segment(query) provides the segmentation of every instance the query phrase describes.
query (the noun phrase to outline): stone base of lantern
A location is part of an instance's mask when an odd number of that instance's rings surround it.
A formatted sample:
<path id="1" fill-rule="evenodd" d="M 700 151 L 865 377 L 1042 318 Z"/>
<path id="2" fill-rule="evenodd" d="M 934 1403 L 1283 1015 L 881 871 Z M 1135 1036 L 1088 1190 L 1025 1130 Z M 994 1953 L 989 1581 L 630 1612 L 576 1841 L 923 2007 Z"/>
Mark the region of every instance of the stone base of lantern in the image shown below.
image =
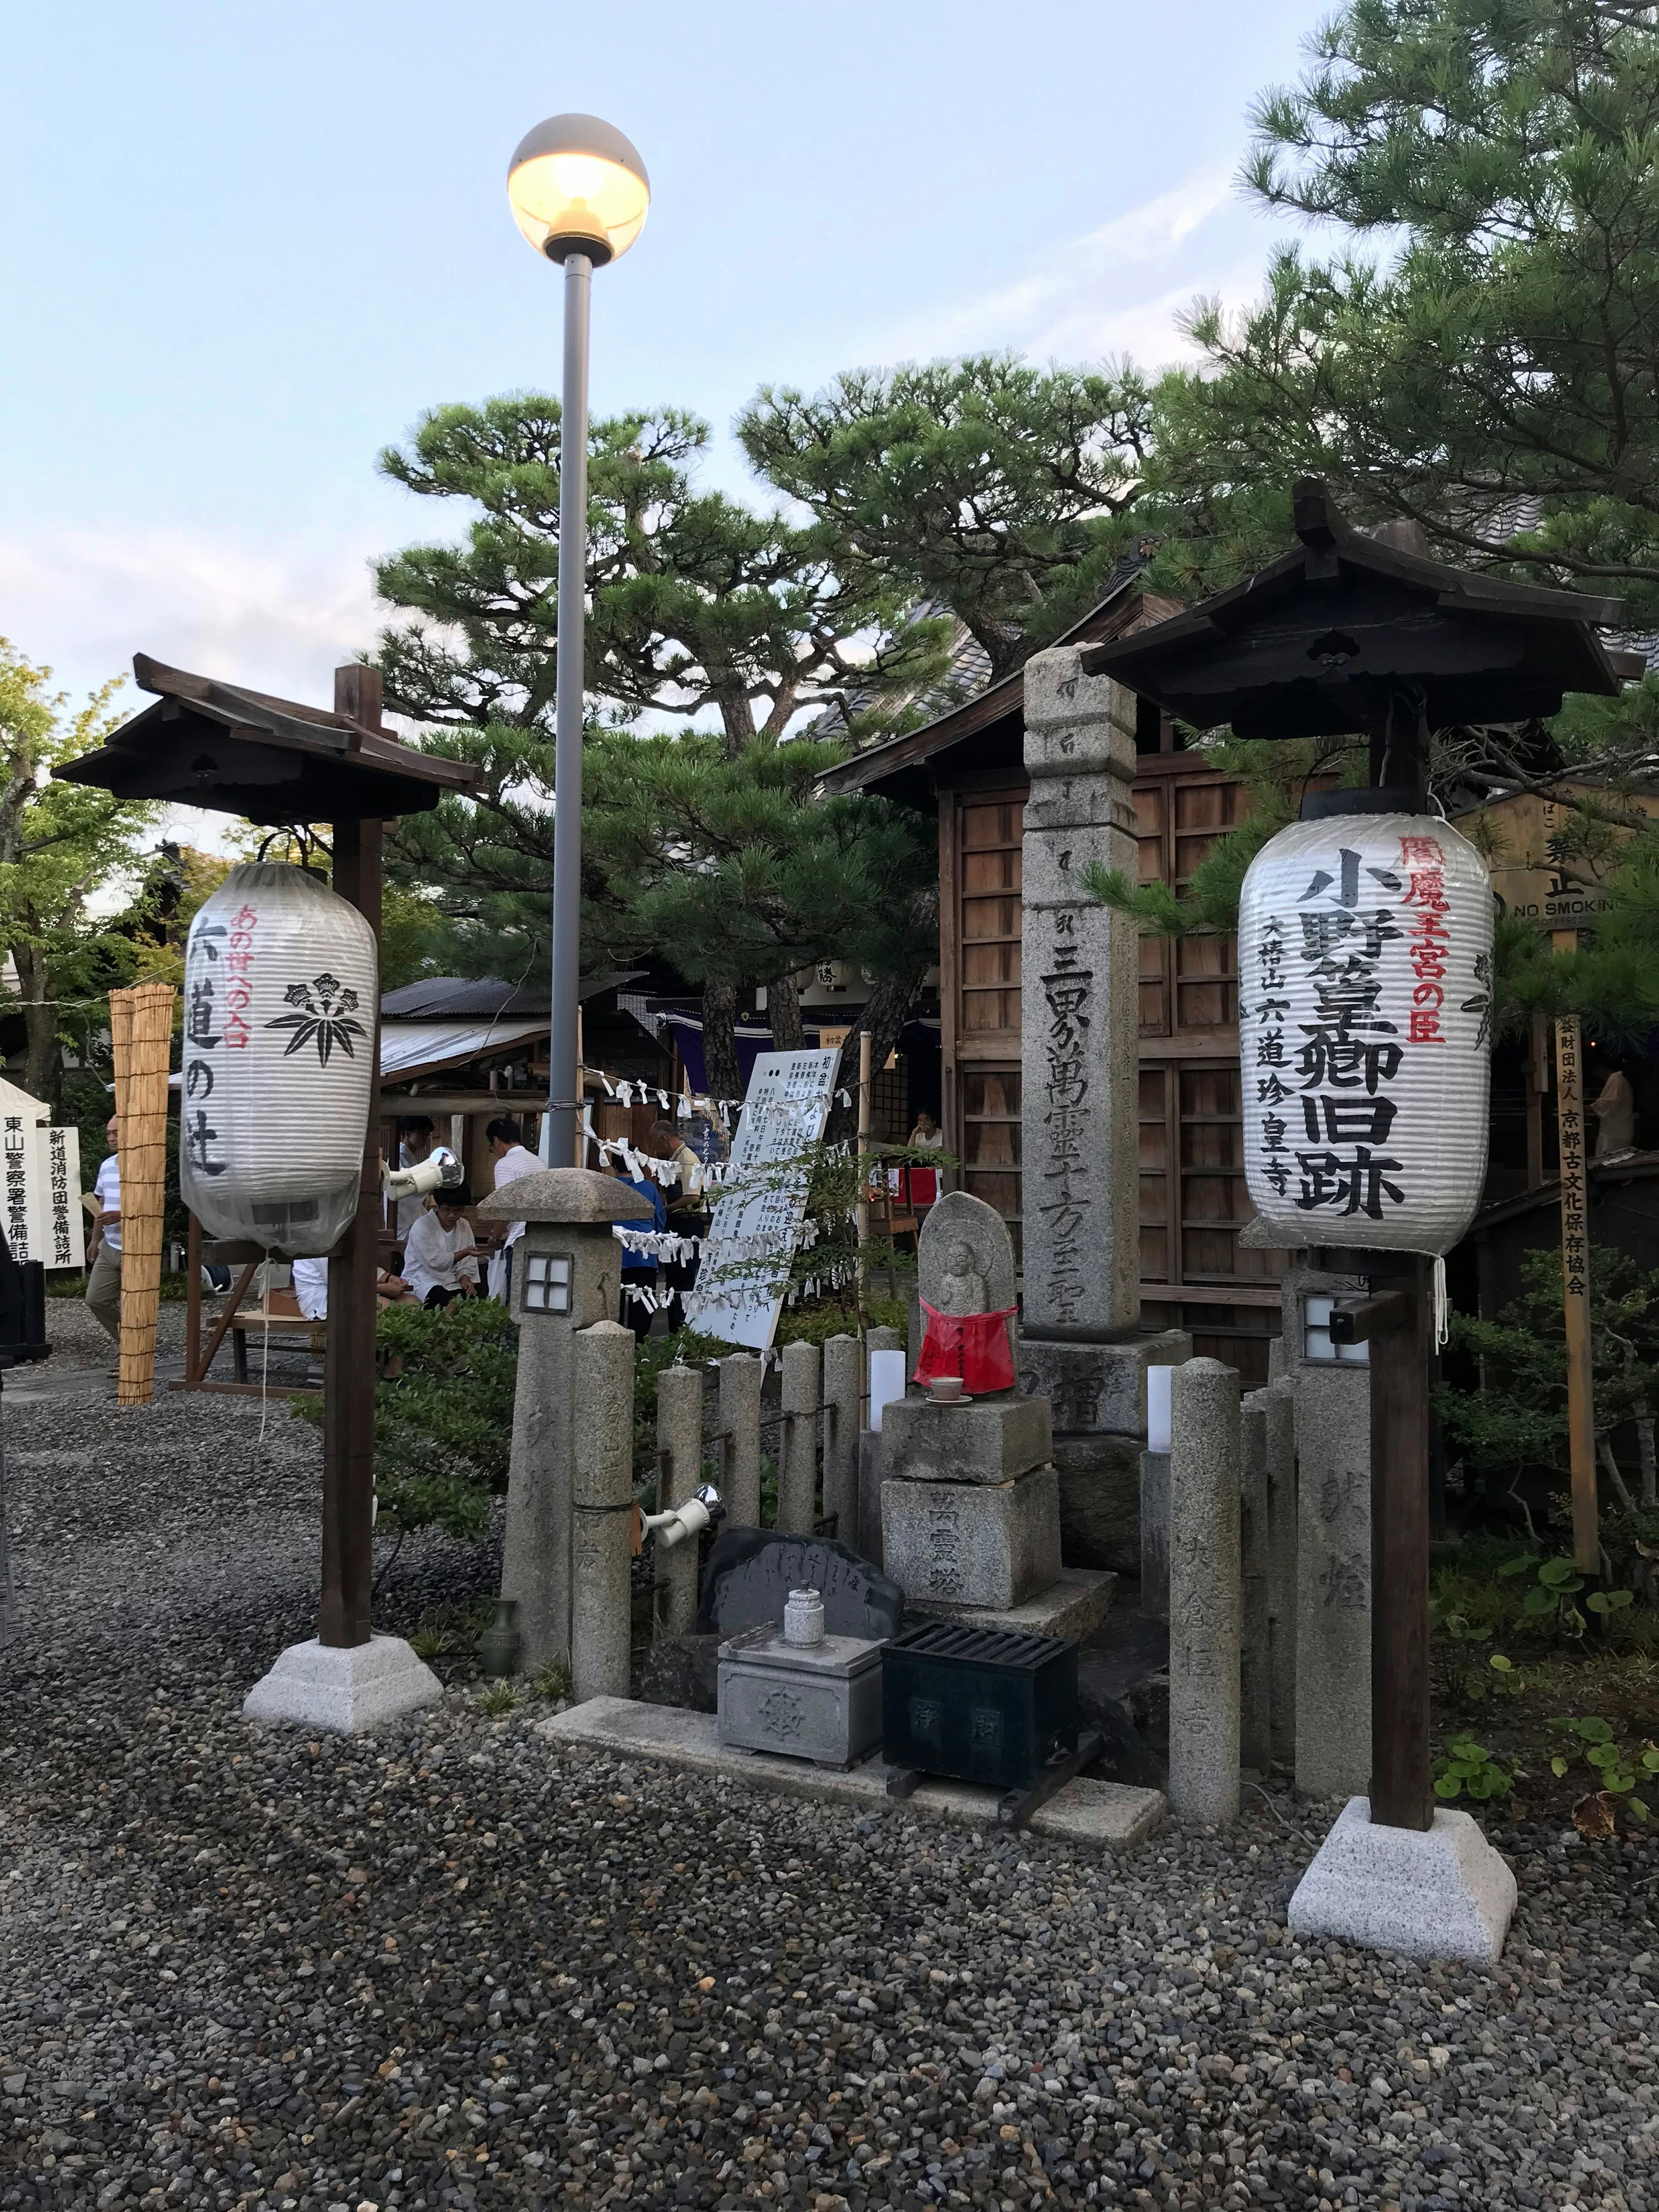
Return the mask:
<path id="1" fill-rule="evenodd" d="M 1366 1798 L 1351 1798 L 1290 1899 L 1288 1924 L 1298 1936 L 1324 1937 L 1421 1960 L 1462 1960 L 1492 1965 L 1501 1953 L 1518 1896 L 1515 1875 L 1468 1814 L 1437 1808 L 1429 1831 L 1418 1832 L 1371 1823 Z"/>
<path id="2" fill-rule="evenodd" d="M 332 1733 L 356 1735 L 439 1701 L 443 1685 L 403 1638 L 374 1633 L 368 1644 L 349 1648 L 325 1647 L 314 1638 L 287 1648 L 244 1700 L 243 1717 L 258 1721 L 289 1722 Z"/>

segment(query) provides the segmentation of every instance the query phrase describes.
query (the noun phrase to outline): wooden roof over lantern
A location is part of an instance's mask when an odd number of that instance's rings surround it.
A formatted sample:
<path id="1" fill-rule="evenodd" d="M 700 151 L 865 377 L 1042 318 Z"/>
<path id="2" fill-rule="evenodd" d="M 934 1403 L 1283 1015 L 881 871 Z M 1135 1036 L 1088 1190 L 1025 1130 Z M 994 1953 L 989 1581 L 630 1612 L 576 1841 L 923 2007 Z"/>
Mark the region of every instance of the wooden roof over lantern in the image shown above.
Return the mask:
<path id="1" fill-rule="evenodd" d="M 377 676 L 364 669 L 363 699 L 374 719 L 316 708 L 173 669 L 138 653 L 132 665 L 138 687 L 158 696 L 156 702 L 112 732 L 104 746 L 57 769 L 58 778 L 108 790 L 119 798 L 185 804 L 239 814 L 262 826 L 393 817 L 430 810 L 447 794 L 468 793 L 480 780 L 476 767 L 416 750 L 386 732 L 379 718 Z"/>
<path id="2" fill-rule="evenodd" d="M 1170 619 L 1122 638 L 1085 647 L 1081 662 L 1086 673 L 1109 675 L 1200 731 L 1229 725 L 1239 738 L 1289 738 L 1375 730 L 1407 698 L 1430 730 L 1468 722 L 1516 722 L 1558 712 L 1567 691 L 1616 696 L 1626 674 L 1641 673 L 1632 656 L 1611 650 L 1596 634 L 1621 622 L 1621 601 L 1516 583 L 1440 563 L 1365 534 L 1343 519 L 1322 482 L 1304 478 L 1292 495 L 1297 547 L 1241 583 Z"/>

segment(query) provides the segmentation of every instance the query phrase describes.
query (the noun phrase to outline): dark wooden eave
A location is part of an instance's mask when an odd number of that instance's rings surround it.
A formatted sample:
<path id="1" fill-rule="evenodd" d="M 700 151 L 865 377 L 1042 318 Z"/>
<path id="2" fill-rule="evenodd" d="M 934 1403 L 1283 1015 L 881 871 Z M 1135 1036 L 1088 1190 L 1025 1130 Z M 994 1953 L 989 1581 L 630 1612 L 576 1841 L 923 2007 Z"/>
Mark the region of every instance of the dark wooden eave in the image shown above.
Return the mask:
<path id="1" fill-rule="evenodd" d="M 1243 582 L 1149 629 L 1085 649 L 1085 672 L 1111 676 L 1199 730 L 1229 725 L 1239 737 L 1292 738 L 1372 730 L 1407 688 L 1419 696 L 1430 728 L 1473 722 L 1514 722 L 1557 713 L 1567 691 L 1616 696 L 1628 656 L 1612 653 L 1595 632 L 1622 620 L 1621 601 L 1515 583 L 1439 563 L 1369 537 L 1344 520 L 1322 483 L 1309 478 L 1297 486 L 1293 509 L 1299 545 Z"/>
<path id="2" fill-rule="evenodd" d="M 342 714 L 264 695 L 166 666 L 141 653 L 134 656 L 135 679 L 158 701 L 112 732 L 103 747 L 55 770 L 57 777 L 112 791 L 117 797 L 210 806 L 267 825 L 393 817 L 432 809 L 446 793 L 467 792 L 480 780 L 477 768 L 416 750 L 386 731 Z"/>
<path id="3" fill-rule="evenodd" d="M 828 771 L 823 780 L 826 790 L 868 791 L 928 811 L 934 808 L 939 782 L 963 771 L 1007 773 L 1016 781 L 1024 778 L 1023 739 L 1024 666 L 921 727 L 873 745 Z M 1146 613 L 1168 603 L 1148 599 L 1141 589 L 1138 568 L 1126 572 L 1103 599 L 1056 642 L 1060 645 L 1116 638 Z"/>

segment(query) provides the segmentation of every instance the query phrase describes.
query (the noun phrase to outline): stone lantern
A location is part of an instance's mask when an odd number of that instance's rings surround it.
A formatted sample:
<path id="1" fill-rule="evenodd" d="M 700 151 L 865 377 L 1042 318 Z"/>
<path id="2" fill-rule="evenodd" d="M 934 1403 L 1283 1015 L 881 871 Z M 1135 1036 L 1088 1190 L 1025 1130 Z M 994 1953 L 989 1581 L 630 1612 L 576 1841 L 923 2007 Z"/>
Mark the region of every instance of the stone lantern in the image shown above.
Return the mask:
<path id="1" fill-rule="evenodd" d="M 511 1310 L 520 1328 L 501 1595 L 517 1604 L 521 1666 L 529 1673 L 552 1661 L 568 1665 L 571 1651 L 571 1547 L 577 1423 L 575 1332 L 617 1317 L 623 1252 L 612 1225 L 651 1221 L 650 1203 L 623 1182 L 588 1170 L 568 1166 L 521 1177 L 483 1200 L 477 1211 L 482 1222 L 525 1221 L 526 1231 L 513 1248 Z"/>

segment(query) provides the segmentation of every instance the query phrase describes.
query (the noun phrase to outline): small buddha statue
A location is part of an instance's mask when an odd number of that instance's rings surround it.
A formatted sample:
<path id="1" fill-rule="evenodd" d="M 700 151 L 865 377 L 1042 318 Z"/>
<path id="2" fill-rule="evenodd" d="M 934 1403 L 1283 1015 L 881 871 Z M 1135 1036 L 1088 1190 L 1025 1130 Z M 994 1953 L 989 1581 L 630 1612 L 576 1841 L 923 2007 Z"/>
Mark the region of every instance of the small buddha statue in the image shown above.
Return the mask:
<path id="1" fill-rule="evenodd" d="M 952 1316 L 972 1316 L 986 1313 L 988 1303 L 985 1279 L 976 1267 L 974 1249 L 965 1240 L 957 1242 L 946 1255 L 946 1268 L 940 1279 L 940 1311 Z"/>

